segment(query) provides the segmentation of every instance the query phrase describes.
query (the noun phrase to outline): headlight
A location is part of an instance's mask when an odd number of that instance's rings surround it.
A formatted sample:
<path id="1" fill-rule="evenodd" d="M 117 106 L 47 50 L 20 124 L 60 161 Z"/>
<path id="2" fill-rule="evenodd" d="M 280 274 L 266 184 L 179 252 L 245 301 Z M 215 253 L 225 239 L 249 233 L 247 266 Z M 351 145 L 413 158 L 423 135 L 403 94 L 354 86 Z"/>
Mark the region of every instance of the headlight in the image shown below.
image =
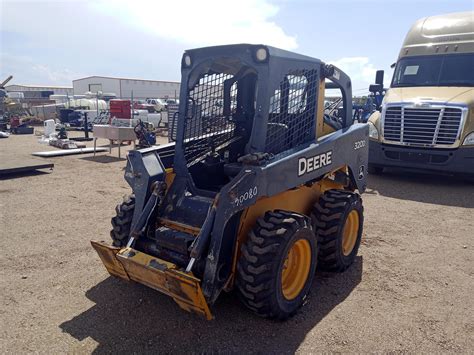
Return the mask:
<path id="1" fill-rule="evenodd" d="M 255 53 L 255 56 L 257 60 L 257 61 L 262 62 L 266 61 L 268 57 L 268 53 L 266 49 L 266 48 L 261 47 L 263 48 L 259 48 Z"/>
<path id="2" fill-rule="evenodd" d="M 373 123 L 372 122 L 368 122 L 369 126 L 369 137 L 373 139 L 378 140 L 379 138 L 379 134 L 377 129 Z"/>
<path id="3" fill-rule="evenodd" d="M 474 132 L 470 132 L 472 133 L 468 134 L 464 140 L 463 144 L 461 145 L 474 145 Z"/>
<path id="4" fill-rule="evenodd" d="M 185 54 L 183 58 L 183 62 L 186 67 L 190 67 L 192 63 L 192 62 L 191 58 L 189 54 Z"/>

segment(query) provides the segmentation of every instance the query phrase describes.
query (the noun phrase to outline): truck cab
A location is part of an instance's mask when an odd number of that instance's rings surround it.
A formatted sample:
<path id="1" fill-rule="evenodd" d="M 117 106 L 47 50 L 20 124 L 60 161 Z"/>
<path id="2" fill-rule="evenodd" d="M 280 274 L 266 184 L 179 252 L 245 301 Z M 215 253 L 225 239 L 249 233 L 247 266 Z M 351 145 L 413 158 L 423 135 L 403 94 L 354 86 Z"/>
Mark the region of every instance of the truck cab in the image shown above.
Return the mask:
<path id="1" fill-rule="evenodd" d="M 380 82 L 376 85 L 371 85 L 371 91 L 384 93 L 382 105 L 369 118 L 370 139 L 369 144 L 369 173 L 381 173 L 385 167 L 396 167 L 447 173 L 461 175 L 471 180 L 474 176 L 474 12 L 463 12 L 429 17 L 418 20 L 410 29 L 401 48 L 389 89 L 383 89 Z"/>

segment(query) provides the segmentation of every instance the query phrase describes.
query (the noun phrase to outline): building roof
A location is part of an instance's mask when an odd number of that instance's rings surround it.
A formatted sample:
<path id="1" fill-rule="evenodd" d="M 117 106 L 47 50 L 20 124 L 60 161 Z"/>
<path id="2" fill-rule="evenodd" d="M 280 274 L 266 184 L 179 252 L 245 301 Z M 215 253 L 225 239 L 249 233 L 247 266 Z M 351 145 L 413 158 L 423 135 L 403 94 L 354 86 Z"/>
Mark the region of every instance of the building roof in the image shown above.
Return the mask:
<path id="1" fill-rule="evenodd" d="M 90 76 L 73 80 L 73 82 L 77 81 L 82 80 L 93 78 L 104 78 L 108 79 L 125 80 L 143 81 L 150 82 L 162 82 L 180 84 L 180 82 L 178 81 L 157 80 L 142 79 L 136 78 L 113 77 L 109 76 L 104 76 L 92 75 L 94 76 Z"/>
<path id="2" fill-rule="evenodd" d="M 22 87 L 33 88 L 44 88 L 61 89 L 73 89 L 73 87 L 67 86 L 46 85 L 38 85 L 20 84 L 9 84 L 11 85 L 6 85 L 5 88 L 16 86 Z"/>

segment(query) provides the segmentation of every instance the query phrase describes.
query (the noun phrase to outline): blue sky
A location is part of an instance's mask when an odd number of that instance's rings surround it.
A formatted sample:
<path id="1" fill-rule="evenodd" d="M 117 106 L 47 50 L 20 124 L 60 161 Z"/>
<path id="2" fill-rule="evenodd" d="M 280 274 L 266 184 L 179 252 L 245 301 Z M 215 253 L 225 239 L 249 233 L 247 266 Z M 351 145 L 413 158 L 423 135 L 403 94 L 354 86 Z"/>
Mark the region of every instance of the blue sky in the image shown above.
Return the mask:
<path id="1" fill-rule="evenodd" d="M 0 0 L 0 79 L 9 75 L 15 76 L 12 83 L 46 85 L 50 84 L 71 86 L 73 79 L 91 75 L 115 76 L 164 80 L 180 80 L 180 59 L 184 49 L 211 45 L 244 42 L 268 44 L 316 57 L 339 66 L 351 76 L 356 94 L 365 92 L 375 76 L 375 69 L 385 69 L 387 85 L 391 75 L 390 64 L 395 61 L 404 37 L 410 26 L 416 19 L 427 16 L 460 11 L 474 11 L 474 1 L 470 0 L 366 0 L 360 1 L 338 0 L 220 0 L 169 0 L 165 1 L 125 0 L 100 0 L 44 1 Z"/>

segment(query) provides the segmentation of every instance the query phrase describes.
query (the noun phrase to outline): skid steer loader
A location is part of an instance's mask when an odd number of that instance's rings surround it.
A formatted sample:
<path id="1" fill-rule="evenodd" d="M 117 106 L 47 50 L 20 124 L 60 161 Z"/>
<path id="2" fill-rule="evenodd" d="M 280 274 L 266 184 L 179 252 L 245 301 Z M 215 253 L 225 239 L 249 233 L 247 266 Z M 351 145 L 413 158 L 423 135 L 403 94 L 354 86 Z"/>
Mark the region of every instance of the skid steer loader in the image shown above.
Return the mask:
<path id="1" fill-rule="evenodd" d="M 341 272 L 351 265 L 358 251 L 363 227 L 363 207 L 359 194 L 365 190 L 368 153 L 368 126 L 352 122 L 351 83 L 349 77 L 337 68 L 313 58 L 267 46 L 240 44 L 195 49 L 184 52 L 181 65 L 182 75 L 179 110 L 169 121 L 173 143 L 129 152 L 125 177 L 133 191 L 116 210 L 117 214 L 112 220 L 111 243 L 91 241 L 110 274 L 123 279 L 136 281 L 171 296 L 181 308 L 212 319 L 210 307 L 222 291 L 236 290 L 245 305 L 262 317 L 285 319 L 294 314 L 308 295 L 316 268 Z M 325 88 L 339 89 L 342 95 L 344 112 L 336 130 L 333 119 L 324 115 Z"/>

